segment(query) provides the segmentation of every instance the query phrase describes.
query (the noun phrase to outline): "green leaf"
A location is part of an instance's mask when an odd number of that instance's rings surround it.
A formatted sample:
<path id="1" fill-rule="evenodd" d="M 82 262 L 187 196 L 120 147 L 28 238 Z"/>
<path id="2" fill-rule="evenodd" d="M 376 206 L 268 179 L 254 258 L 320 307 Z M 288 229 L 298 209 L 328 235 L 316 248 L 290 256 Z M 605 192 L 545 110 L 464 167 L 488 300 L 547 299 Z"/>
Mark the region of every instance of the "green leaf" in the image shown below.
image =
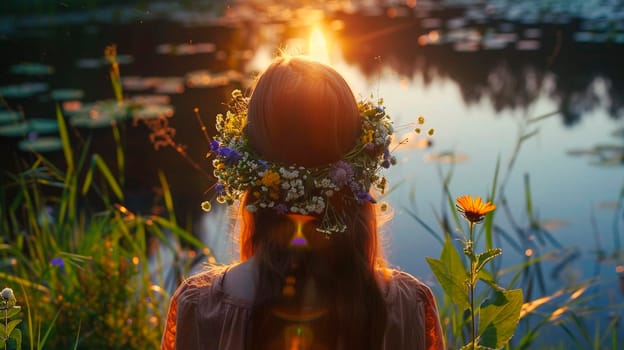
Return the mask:
<path id="1" fill-rule="evenodd" d="M 20 313 L 21 309 L 22 308 L 18 306 L 14 306 L 7 311 L 7 315 L 6 316 L 7 318 L 11 318 Z"/>
<path id="2" fill-rule="evenodd" d="M 15 349 L 21 349 L 22 343 L 22 333 L 20 329 L 15 329 L 11 334 L 9 338 L 10 340 L 14 340 L 15 342 Z"/>
<path id="3" fill-rule="evenodd" d="M 72 149 L 70 143 L 69 136 L 64 118 L 60 107 L 57 103 L 56 109 L 56 113 L 57 121 L 59 128 L 59 132 L 63 147 L 63 150 L 67 166 L 67 173 L 73 172 L 74 168 L 74 161 Z"/>
<path id="4" fill-rule="evenodd" d="M 38 350 L 44 349 L 43 348 L 43 347 L 47 340 L 50 335 L 54 325 L 56 324 L 56 321 L 60 314 L 61 310 L 60 307 L 52 320 L 49 325 L 42 339 L 38 343 Z"/>
<path id="5" fill-rule="evenodd" d="M 494 214 L 490 215 L 486 215 L 484 225 L 485 235 L 486 249 L 490 249 L 493 248 L 493 239 L 492 237 L 494 225 L 493 226 L 494 218 Z M 488 198 L 494 203 L 496 196 L 496 189 L 498 185 L 498 179 L 500 171 L 500 154 L 497 158 L 492 186 Z"/>
<path id="6" fill-rule="evenodd" d="M 467 294 L 467 288 L 466 284 L 468 277 L 468 273 L 465 268 L 458 253 L 452 244 L 449 237 L 447 237 L 441 255 L 440 260 L 428 257 L 426 259 L 433 273 L 445 292 L 457 306 L 464 310 L 469 308 L 469 302 Z"/>
<path id="7" fill-rule="evenodd" d="M 95 162 L 93 158 L 92 158 L 91 162 L 87 171 L 85 177 L 82 188 L 82 195 L 86 195 L 90 187 L 92 182 L 95 165 Z"/>
<path id="8" fill-rule="evenodd" d="M 175 213 L 173 205 L 173 200 L 169 184 L 163 171 L 159 169 L 158 174 L 159 178 L 162 188 L 163 195 L 166 208 L 169 214 L 169 219 L 173 224 L 177 224 L 176 223 Z"/>
<path id="9" fill-rule="evenodd" d="M 495 290 L 502 290 L 502 288 L 496 282 L 494 277 L 488 270 L 482 269 L 477 274 L 477 278 L 485 283 Z"/>
<path id="10" fill-rule="evenodd" d="M 517 326 L 520 317 L 520 313 L 523 302 L 523 295 L 520 289 L 504 291 L 496 291 L 491 299 L 486 300 L 480 307 L 479 318 L 479 344 L 487 347 L 496 348 L 500 348 L 507 344 L 513 335 Z"/>
<path id="11" fill-rule="evenodd" d="M 115 194 L 119 200 L 124 200 L 123 192 L 117 181 L 115 177 L 106 163 L 99 154 L 94 154 L 91 160 L 91 169 L 95 166 L 98 168 L 108 183 L 108 184 Z M 88 190 L 91 182 L 90 174 L 87 174 L 87 180 L 84 184 L 82 188 L 83 195 Z"/>
<path id="12" fill-rule="evenodd" d="M 14 331 L 16 326 L 23 321 L 20 319 L 16 319 L 8 322 L 6 330 L 10 337 L 11 336 L 12 336 L 13 331 Z"/>
<path id="13" fill-rule="evenodd" d="M 489 249 L 482 253 L 477 255 L 476 272 L 479 272 L 485 265 L 486 264 L 497 256 L 502 254 L 502 249 L 498 248 L 492 248 L 494 249 Z"/>

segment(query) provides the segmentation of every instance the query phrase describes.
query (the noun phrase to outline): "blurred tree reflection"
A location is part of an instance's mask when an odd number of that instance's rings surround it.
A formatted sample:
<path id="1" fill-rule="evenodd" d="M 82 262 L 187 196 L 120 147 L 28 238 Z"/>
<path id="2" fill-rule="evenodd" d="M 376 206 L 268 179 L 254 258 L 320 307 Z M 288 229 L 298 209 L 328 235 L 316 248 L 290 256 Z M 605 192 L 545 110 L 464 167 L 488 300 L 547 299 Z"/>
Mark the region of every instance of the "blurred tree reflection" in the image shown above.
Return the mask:
<path id="1" fill-rule="evenodd" d="M 420 26 L 420 20 L 413 18 L 363 17 L 356 14 L 339 14 L 338 18 L 346 24 L 341 34 L 344 59 L 351 65 L 357 66 L 367 77 L 379 76 L 385 67 L 389 67 L 398 74 L 413 79 L 421 78 L 426 85 L 437 79 L 449 79 L 457 83 L 466 104 L 475 104 L 487 97 L 495 110 L 527 108 L 544 92 L 558 104 L 565 125 L 572 125 L 579 121 L 584 114 L 599 109 L 605 109 L 613 119 L 624 115 L 624 70 L 619 61 L 624 55 L 624 45 L 612 43 L 579 43 L 574 41 L 573 34 L 579 25 L 578 21 L 563 25 L 541 25 L 540 47 L 536 50 L 516 50 L 514 42 L 499 50 L 487 50 L 481 45 L 473 52 L 456 51 L 452 42 L 421 46 L 418 42 L 419 36 L 426 34 L 428 30 Z M 473 27 L 482 34 L 494 27 L 496 22 Z M 457 14 L 435 13 L 436 17 L 453 16 Z M 523 28 L 517 28 L 516 32 L 522 32 Z M 440 29 L 443 38 L 446 34 Z"/>

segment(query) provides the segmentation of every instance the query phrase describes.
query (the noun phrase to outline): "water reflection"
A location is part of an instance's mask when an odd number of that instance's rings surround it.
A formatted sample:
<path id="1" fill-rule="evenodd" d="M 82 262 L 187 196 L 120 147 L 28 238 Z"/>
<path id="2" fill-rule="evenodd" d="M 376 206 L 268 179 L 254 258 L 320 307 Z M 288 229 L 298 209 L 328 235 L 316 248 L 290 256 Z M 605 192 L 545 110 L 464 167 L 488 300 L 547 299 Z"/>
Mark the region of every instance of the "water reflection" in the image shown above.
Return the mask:
<path id="1" fill-rule="evenodd" d="M 612 117 L 619 118 L 624 114 L 624 70 L 619 62 L 624 53 L 624 45 L 611 45 L 578 43 L 573 40 L 573 33 L 578 23 L 541 26 L 541 47 L 535 50 L 519 50 L 514 46 L 493 50 L 485 48 L 483 43 L 479 42 L 479 50 L 474 52 L 457 52 L 452 42 L 435 45 L 420 45 L 416 37 L 432 33 L 423 26 L 423 22 L 416 19 L 393 19 L 385 17 L 371 17 L 363 21 L 356 15 L 342 14 L 337 17 L 346 24 L 340 35 L 344 50 L 344 58 L 351 65 L 358 66 L 365 75 L 372 77 L 381 75 L 386 67 L 390 67 L 400 75 L 412 79 L 422 79 L 426 85 L 441 79 L 449 79 L 458 84 L 465 104 L 476 104 L 487 98 L 497 112 L 506 109 L 524 108 L 534 103 L 542 93 L 556 101 L 566 125 L 576 124 L 585 114 L 605 108 Z M 474 26 L 475 32 L 482 36 L 495 28 L 496 24 Z M 515 30 L 521 33 L 536 27 L 516 26 Z M 449 32 L 439 31 L 437 35 L 445 36 Z M 371 58 L 380 56 L 383 64 Z"/>

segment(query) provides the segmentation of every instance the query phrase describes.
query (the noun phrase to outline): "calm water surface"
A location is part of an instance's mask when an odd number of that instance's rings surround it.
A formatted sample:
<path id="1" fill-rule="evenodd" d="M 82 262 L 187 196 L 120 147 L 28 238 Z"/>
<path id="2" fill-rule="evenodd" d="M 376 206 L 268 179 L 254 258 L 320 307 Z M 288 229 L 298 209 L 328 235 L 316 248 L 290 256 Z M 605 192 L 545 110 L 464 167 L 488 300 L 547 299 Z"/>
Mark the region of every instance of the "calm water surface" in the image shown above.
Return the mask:
<path id="1" fill-rule="evenodd" d="M 426 127 L 436 128 L 431 147 L 422 148 L 416 138 L 396 150 L 400 164 L 386 173 L 395 188 L 386 198 L 395 212 L 385 237 L 389 262 L 416 275 L 437 288 L 423 257 L 439 255 L 441 243 L 411 217 L 415 214 L 441 237 L 443 233 L 437 218 L 451 215 L 442 180 L 450 173 L 448 187 L 451 198 L 465 194 L 488 196 L 493 185 L 496 165 L 499 160 L 496 224 L 504 234 L 495 236 L 495 243 L 504 248 L 503 267 L 513 266 L 532 254 L 555 253 L 544 265 L 548 292 L 599 275 L 602 281 L 596 287 L 600 303 L 622 303 L 617 270 L 624 261 L 608 258 L 597 265 L 597 250 L 602 249 L 608 257 L 617 252 L 623 224 L 621 200 L 624 187 L 624 118 L 624 73 L 620 62 L 623 52 L 621 25 L 603 29 L 588 19 L 553 17 L 552 22 L 516 21 L 499 16 L 478 16 L 487 8 L 472 6 L 420 9 L 407 6 L 374 7 L 333 12 L 256 12 L 242 6 L 227 9 L 227 22 L 214 15 L 194 16 L 192 12 L 178 11 L 163 19 L 144 9 L 130 12 L 129 19 L 109 22 L 82 20 L 84 14 L 53 23 L 34 17 L 5 17 L 2 21 L 2 73 L 0 84 L 5 87 L 31 82 L 45 82 L 49 88 L 28 96 L 4 96 L 8 110 L 22 110 L 25 118 L 53 118 L 54 105 L 49 92 L 64 87 L 84 90 L 83 104 L 112 97 L 105 65 L 95 63 L 106 45 L 116 43 L 123 62 L 121 69 L 128 96 L 157 94 L 152 89 L 129 89 L 128 78 L 179 77 L 183 90 L 164 92 L 176 114 L 169 122 L 178 132 L 176 138 L 202 167 L 209 169 L 209 162 L 201 160 L 206 147 L 196 123 L 193 108 L 198 107 L 204 119 L 218 113 L 232 88 L 246 87 L 252 74 L 266 67 L 278 47 L 307 51 L 310 30 L 316 25 L 324 31 L 328 61 L 345 76 L 358 96 L 381 96 L 400 133 L 412 130 L 417 116 L 426 116 Z M 128 186 L 138 211 L 157 182 L 156 169 L 163 168 L 170 179 L 180 218 L 192 213 L 197 235 L 214 247 L 223 262 L 234 255 L 232 244 L 224 234 L 228 227 L 212 213 L 202 217 L 197 207 L 210 180 L 182 161 L 173 150 L 154 151 L 149 142 L 149 131 L 141 125 L 128 127 Z M 525 182 L 529 177 L 534 217 L 553 239 L 543 241 L 530 235 L 520 242 L 516 228 L 528 229 L 530 222 L 526 211 Z M 230 77 L 222 84 L 191 87 L 189 74 L 201 70 Z M 55 67 L 53 74 L 18 75 L 9 68 L 28 61 Z M 1 140 L 8 149 L 1 161 L 10 170 L 16 157 L 30 157 L 16 147 L 20 138 L 4 136 Z M 96 137 L 95 149 L 106 154 L 111 147 L 108 129 L 82 130 Z M 521 135 L 533 135 L 523 142 L 511 171 L 507 170 Z M 553 112 L 553 116 L 531 123 L 529 119 Z M 518 242 L 518 246 L 509 245 L 504 233 Z M 455 233 L 459 228 L 451 218 L 449 229 Z"/>

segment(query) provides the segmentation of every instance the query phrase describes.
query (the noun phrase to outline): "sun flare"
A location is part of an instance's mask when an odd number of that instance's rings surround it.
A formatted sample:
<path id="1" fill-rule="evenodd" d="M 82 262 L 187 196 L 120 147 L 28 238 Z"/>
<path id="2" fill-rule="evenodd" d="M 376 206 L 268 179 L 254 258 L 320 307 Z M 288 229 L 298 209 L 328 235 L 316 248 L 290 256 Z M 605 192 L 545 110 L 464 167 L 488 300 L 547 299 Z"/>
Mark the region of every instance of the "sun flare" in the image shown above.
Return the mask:
<path id="1" fill-rule="evenodd" d="M 321 62 L 325 63 L 329 63 L 329 56 L 326 39 L 323 33 L 320 28 L 314 27 L 310 34 L 308 48 L 308 55 L 313 58 Z"/>

